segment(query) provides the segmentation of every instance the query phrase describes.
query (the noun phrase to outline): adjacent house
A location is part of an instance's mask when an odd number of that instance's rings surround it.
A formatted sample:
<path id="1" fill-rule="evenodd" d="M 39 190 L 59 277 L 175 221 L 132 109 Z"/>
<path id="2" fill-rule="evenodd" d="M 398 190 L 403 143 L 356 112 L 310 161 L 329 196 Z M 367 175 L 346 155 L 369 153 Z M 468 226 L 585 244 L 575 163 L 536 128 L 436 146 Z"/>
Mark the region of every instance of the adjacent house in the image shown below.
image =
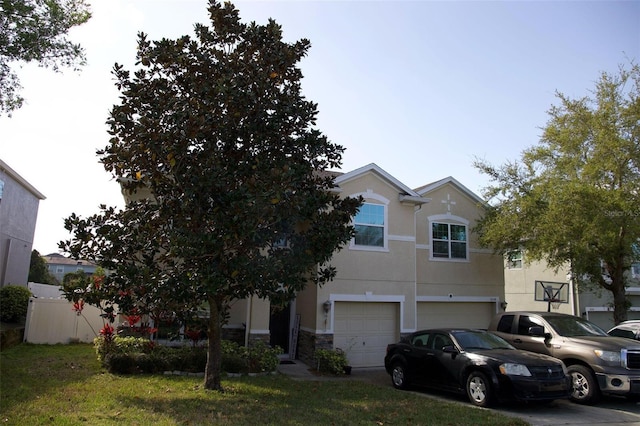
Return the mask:
<path id="1" fill-rule="evenodd" d="M 77 260 L 65 257 L 62 255 L 57 253 L 53 253 L 45 256 L 42 256 L 47 264 L 48 270 L 60 283 L 62 283 L 65 275 L 69 273 L 74 273 L 81 271 L 88 275 L 92 275 L 96 272 L 97 265 L 87 260 Z"/>
<path id="2" fill-rule="evenodd" d="M 4 161 L 0 160 L 0 287 L 7 285 L 18 285 L 27 286 L 30 262 L 38 210 L 40 201 L 46 197 L 15 171 L 8 166 Z"/>
<path id="3" fill-rule="evenodd" d="M 537 311 L 545 311 L 549 310 L 583 317 L 607 330 L 614 326 L 613 316 L 612 297 L 611 293 L 603 289 L 589 289 L 579 285 L 571 275 L 568 268 L 562 268 L 557 271 L 547 266 L 544 262 L 526 261 L 526 253 L 518 252 L 505 261 L 505 299 L 508 303 L 507 310 L 512 311 L 524 310 Z M 631 304 L 628 313 L 628 319 L 640 319 L 640 263 L 636 263 L 631 267 L 627 290 L 627 296 Z M 541 291 L 542 284 L 557 290 L 549 292 L 553 297 L 554 291 L 558 296 L 558 303 L 554 305 L 545 300 L 544 296 Z"/>
<path id="4" fill-rule="evenodd" d="M 346 351 L 351 365 L 356 367 L 382 366 L 387 343 L 396 342 L 401 336 L 421 328 L 442 326 L 486 328 L 492 317 L 503 308 L 504 296 L 504 278 L 503 259 L 488 250 L 480 248 L 472 229 L 483 210 L 483 201 L 466 187 L 451 177 L 414 189 L 408 187 L 375 164 L 370 164 L 353 171 L 337 175 L 334 182 L 342 197 L 363 196 L 364 204 L 353 220 L 357 234 L 349 245 L 335 254 L 331 264 L 337 268 L 337 278 L 323 287 L 309 286 L 296 297 L 284 311 L 271 311 L 268 301 L 254 297 L 234 304 L 226 329 L 228 337 L 243 332 L 246 343 L 258 338 L 280 346 L 304 361 L 310 362 L 317 348 L 341 348 Z"/>

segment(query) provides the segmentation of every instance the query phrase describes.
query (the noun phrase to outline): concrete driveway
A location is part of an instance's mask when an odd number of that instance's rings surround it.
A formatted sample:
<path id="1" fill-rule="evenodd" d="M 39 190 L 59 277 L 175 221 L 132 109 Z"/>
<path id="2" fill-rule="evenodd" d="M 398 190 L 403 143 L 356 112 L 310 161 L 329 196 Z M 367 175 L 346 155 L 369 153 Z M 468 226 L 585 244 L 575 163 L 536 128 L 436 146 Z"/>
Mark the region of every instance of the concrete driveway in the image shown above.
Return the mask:
<path id="1" fill-rule="evenodd" d="M 640 425 L 640 403 L 631 402 L 621 398 L 609 398 L 605 397 L 597 406 L 585 406 L 562 400 L 546 404 L 535 404 L 513 403 L 498 405 L 491 409 L 504 415 L 520 418 L 528 422 L 533 426 L 581 425 L 598 426 L 619 426 Z M 353 380 L 359 380 L 381 386 L 392 386 L 390 378 L 383 368 L 354 368 L 348 379 Z M 279 371 L 297 380 L 345 380 L 345 376 L 337 378 L 315 376 L 309 372 L 309 367 L 296 360 L 293 364 L 279 366 Z M 424 389 L 416 389 L 411 392 L 427 397 L 455 403 L 470 405 L 468 399 L 464 396 Z"/>
<path id="2" fill-rule="evenodd" d="M 586 406 L 573 403 L 567 400 L 560 400 L 547 404 L 510 403 L 498 405 L 491 409 L 502 414 L 523 419 L 533 426 L 581 425 L 604 426 L 640 425 L 640 403 L 631 402 L 625 399 L 605 397 L 597 406 Z M 353 372 L 354 378 L 385 386 L 392 386 L 389 375 L 383 370 L 377 369 L 361 369 Z M 436 398 L 450 402 L 455 402 L 470 405 L 466 396 L 455 395 L 426 389 L 416 389 L 412 392 L 429 397 Z"/>

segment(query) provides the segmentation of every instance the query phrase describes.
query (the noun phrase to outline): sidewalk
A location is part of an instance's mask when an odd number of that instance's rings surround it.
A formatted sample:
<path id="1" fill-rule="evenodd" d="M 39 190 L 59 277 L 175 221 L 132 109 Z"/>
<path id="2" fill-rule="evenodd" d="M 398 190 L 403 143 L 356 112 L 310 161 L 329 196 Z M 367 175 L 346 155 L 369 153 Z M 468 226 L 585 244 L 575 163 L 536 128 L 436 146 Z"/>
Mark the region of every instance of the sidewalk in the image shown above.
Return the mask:
<path id="1" fill-rule="evenodd" d="M 313 372 L 311 367 L 298 360 L 281 360 L 278 370 L 280 373 L 288 376 L 295 380 L 325 381 L 332 380 L 358 380 L 380 385 L 391 386 L 390 378 L 383 367 L 371 367 L 353 368 L 350 375 L 333 376 L 329 375 L 318 375 Z"/>

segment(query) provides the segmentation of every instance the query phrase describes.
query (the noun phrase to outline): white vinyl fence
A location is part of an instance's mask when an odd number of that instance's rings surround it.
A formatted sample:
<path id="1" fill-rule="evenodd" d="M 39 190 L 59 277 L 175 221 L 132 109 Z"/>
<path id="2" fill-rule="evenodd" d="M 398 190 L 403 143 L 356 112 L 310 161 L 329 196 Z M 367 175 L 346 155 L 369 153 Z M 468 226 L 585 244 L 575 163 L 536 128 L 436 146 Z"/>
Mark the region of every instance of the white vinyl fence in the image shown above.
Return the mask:
<path id="1" fill-rule="evenodd" d="M 40 344 L 49 344 L 66 343 L 77 341 L 91 343 L 103 326 L 103 320 L 100 316 L 100 309 L 85 304 L 81 316 L 72 310 L 73 304 L 62 297 L 59 287 L 34 283 L 29 283 L 29 288 L 34 296 L 30 298 L 27 314 L 24 338 L 25 342 Z"/>

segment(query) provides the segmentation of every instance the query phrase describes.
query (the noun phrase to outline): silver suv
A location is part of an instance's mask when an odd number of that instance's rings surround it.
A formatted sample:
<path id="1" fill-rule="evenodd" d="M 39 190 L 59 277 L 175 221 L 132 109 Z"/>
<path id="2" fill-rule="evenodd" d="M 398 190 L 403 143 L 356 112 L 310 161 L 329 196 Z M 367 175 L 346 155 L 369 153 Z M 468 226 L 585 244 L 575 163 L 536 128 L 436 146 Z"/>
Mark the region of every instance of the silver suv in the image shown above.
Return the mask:
<path id="1" fill-rule="evenodd" d="M 598 401 L 602 393 L 626 396 L 631 399 L 637 400 L 640 396 L 640 342 L 636 343 L 628 339 L 610 336 L 596 325 L 576 316 L 546 312 L 505 312 L 494 317 L 489 326 L 488 331 L 495 333 L 519 349 L 550 355 L 563 361 L 572 377 L 573 387 L 571 398 L 575 403 L 592 404 Z"/>

